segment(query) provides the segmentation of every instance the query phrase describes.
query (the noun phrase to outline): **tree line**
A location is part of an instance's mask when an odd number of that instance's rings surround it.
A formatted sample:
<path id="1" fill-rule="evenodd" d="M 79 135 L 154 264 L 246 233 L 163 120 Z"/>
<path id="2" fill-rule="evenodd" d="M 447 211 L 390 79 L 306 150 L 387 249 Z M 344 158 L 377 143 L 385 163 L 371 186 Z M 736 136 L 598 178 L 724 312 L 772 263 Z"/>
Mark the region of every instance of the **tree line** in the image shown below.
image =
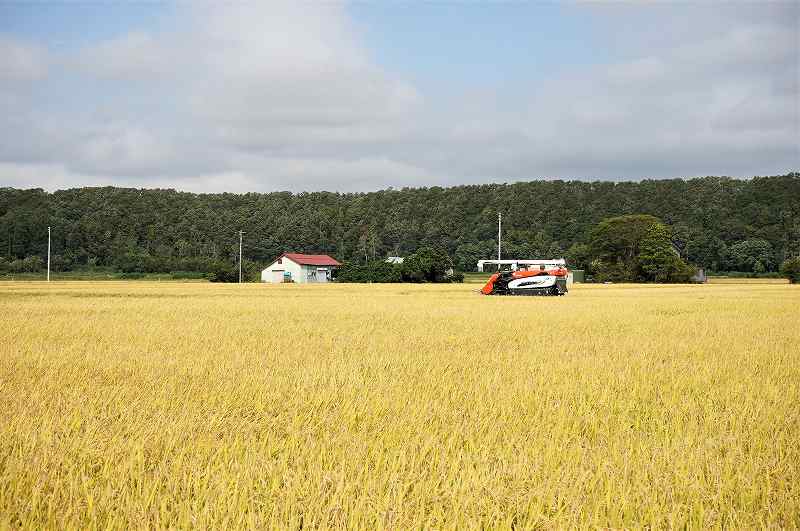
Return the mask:
<path id="1" fill-rule="evenodd" d="M 429 282 L 436 283 L 463 282 L 464 276 L 463 272 L 454 271 L 454 265 L 452 259 L 443 248 L 424 247 L 419 248 L 412 254 L 399 263 L 390 263 L 382 259 L 361 262 L 357 261 L 345 262 L 336 273 L 336 280 L 340 282 L 363 282 L 396 283 L 402 282 L 411 283 Z"/>
<path id="2" fill-rule="evenodd" d="M 668 240 L 681 261 L 715 271 L 775 272 L 786 259 L 800 255 L 800 173 L 744 179 L 713 177 L 625 182 L 537 181 L 502 184 L 392 189 L 366 193 L 297 192 L 197 194 L 165 189 L 150 190 L 108 187 L 80 188 L 47 192 L 40 189 L 0 188 L 0 268 L 7 270 L 40 269 L 46 256 L 47 226 L 52 226 L 52 266 L 55 271 L 100 266 L 127 272 L 206 271 L 237 261 L 239 229 L 246 232 L 243 253 L 252 269 L 267 263 L 283 252 L 325 253 L 351 263 L 369 263 L 389 255 L 408 256 L 423 248 L 440 249 L 450 255 L 457 270 L 472 271 L 479 259 L 496 257 L 497 212 L 503 212 L 503 257 L 566 257 L 571 267 L 589 269 L 609 261 L 591 240 L 603 221 L 626 215 L 650 215 L 667 229 L 651 236 L 651 242 Z M 663 253 L 663 244 L 650 253 Z"/>

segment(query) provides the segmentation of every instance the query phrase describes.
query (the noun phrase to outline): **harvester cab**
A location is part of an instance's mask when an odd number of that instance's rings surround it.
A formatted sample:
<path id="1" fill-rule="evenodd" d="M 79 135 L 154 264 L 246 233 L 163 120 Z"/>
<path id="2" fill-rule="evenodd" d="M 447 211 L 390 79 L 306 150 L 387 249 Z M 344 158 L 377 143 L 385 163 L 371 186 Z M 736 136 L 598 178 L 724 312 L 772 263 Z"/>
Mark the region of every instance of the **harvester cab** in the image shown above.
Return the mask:
<path id="1" fill-rule="evenodd" d="M 494 265 L 498 266 L 498 272 L 493 274 L 480 292 L 486 295 L 522 295 L 545 296 L 558 296 L 566 294 L 568 290 L 567 283 L 569 272 L 563 259 L 557 260 L 481 260 L 478 264 L 478 269 L 482 272 L 487 265 Z"/>

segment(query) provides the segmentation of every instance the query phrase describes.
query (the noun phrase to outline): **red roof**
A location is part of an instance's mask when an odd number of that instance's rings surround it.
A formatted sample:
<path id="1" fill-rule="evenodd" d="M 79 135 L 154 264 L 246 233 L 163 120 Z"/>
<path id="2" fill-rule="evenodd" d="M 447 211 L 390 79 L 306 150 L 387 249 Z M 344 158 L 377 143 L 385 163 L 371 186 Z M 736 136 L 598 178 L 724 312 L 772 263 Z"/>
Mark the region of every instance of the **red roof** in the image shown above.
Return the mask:
<path id="1" fill-rule="evenodd" d="M 293 253 L 284 253 L 275 260 L 285 257 L 301 265 L 324 266 L 339 266 L 342 264 L 328 255 L 316 255 Z"/>

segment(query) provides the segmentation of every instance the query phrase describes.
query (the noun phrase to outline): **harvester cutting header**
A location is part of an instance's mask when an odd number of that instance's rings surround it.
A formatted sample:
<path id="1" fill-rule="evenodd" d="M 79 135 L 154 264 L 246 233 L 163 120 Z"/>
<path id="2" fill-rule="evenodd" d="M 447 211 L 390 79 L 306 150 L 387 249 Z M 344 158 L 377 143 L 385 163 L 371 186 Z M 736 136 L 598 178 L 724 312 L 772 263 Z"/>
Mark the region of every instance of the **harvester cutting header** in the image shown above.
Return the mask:
<path id="1" fill-rule="evenodd" d="M 567 282 L 569 272 L 563 259 L 557 260 L 481 260 L 478 264 L 478 270 L 483 272 L 485 265 L 496 265 L 501 268 L 507 268 L 492 275 L 480 292 L 486 295 L 522 295 L 545 296 L 559 296 L 568 293 Z"/>

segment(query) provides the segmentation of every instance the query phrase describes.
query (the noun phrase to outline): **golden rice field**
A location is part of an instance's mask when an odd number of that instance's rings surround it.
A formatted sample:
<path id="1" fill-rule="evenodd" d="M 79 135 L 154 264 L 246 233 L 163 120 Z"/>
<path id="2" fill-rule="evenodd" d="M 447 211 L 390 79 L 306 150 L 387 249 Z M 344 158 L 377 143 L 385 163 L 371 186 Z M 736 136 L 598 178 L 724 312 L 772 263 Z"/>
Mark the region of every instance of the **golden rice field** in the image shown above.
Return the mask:
<path id="1" fill-rule="evenodd" d="M 800 527 L 800 287 L 783 284 L 716 284 L 693 286 L 579 285 L 563 298 L 479 296 L 476 285 L 225 285 L 169 283 L 0 283 L 0 528 L 55 529 L 92 528 L 414 528 L 733 527 Z"/>

